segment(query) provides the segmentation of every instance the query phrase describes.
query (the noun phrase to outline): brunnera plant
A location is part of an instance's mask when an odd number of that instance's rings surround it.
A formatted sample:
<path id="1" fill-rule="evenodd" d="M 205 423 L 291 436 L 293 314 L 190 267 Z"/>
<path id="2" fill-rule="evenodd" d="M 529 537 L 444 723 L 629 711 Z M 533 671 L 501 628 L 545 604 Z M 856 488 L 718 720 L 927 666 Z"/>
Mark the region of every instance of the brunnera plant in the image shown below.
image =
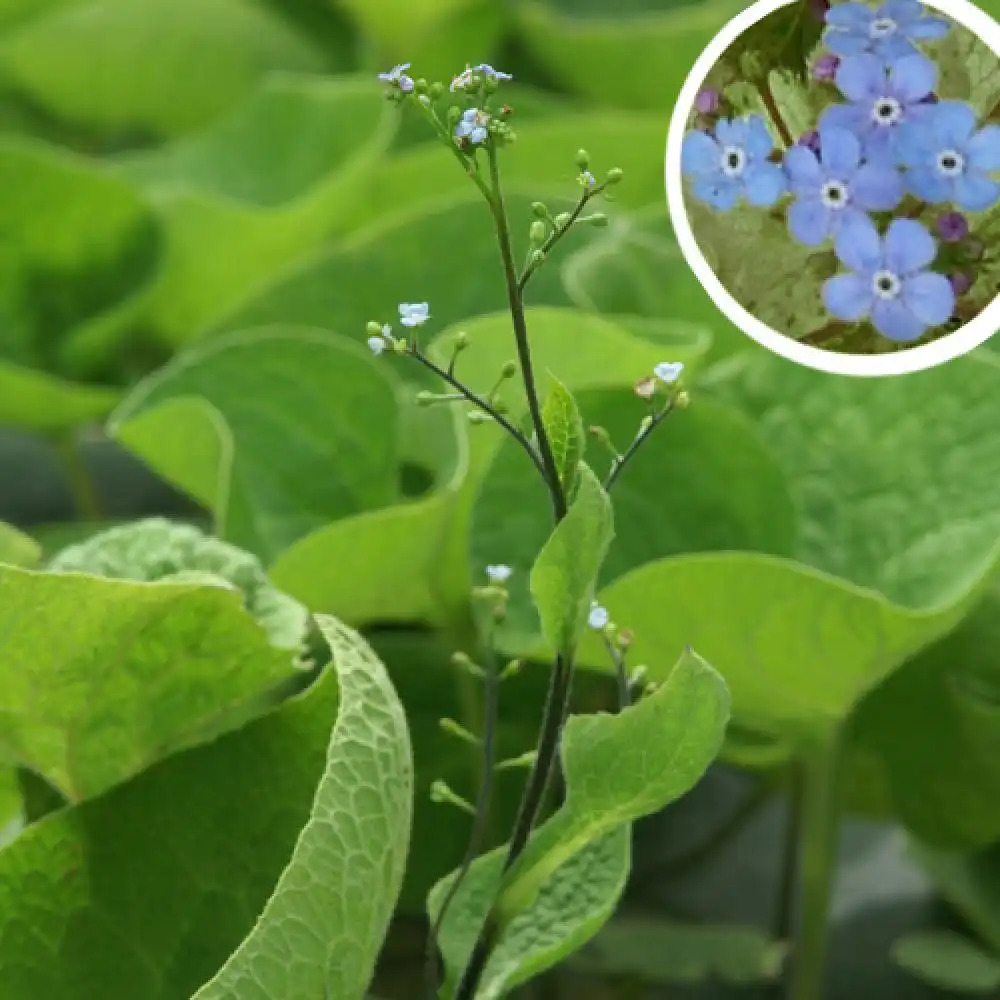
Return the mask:
<path id="1" fill-rule="evenodd" d="M 822 36 L 805 58 L 806 74 L 771 68 L 745 45 L 723 57 L 698 96 L 683 147 L 683 172 L 688 179 L 696 233 L 727 289 L 759 318 L 786 335 L 828 349 L 860 354 L 902 349 L 943 336 L 975 316 L 996 294 L 994 219 L 1000 199 L 1000 127 L 987 121 L 997 103 L 996 82 L 1000 59 L 965 28 L 911 0 L 890 0 L 874 9 L 851 1 L 826 8 Z M 754 263 L 738 251 L 753 241 Z M 772 277 L 763 291 L 759 278 L 770 265 Z"/>

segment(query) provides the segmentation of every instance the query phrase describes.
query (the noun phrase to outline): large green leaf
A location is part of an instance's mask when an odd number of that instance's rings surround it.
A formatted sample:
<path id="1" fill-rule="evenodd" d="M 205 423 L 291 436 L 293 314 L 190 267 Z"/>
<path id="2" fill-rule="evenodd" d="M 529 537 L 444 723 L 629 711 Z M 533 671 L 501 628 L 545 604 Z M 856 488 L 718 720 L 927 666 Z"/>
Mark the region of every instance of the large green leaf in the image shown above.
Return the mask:
<path id="1" fill-rule="evenodd" d="M 41 559 L 41 550 L 38 544 L 29 536 L 19 531 L 10 525 L 0 521 L 0 563 L 26 568 L 34 568 Z"/>
<path id="2" fill-rule="evenodd" d="M 531 54 L 568 88 L 598 102 L 629 108 L 650 108 L 658 111 L 674 106 L 682 84 L 698 56 L 729 19 L 741 11 L 745 5 L 729 0 L 680 4 L 665 10 L 660 6 L 633 6 L 631 10 L 609 12 L 606 7 L 588 15 L 564 0 L 526 0 L 516 6 L 521 38 Z"/>
<path id="3" fill-rule="evenodd" d="M 494 230 L 487 205 L 460 174 L 453 179 L 455 194 L 441 202 L 411 206 L 404 215 L 355 234 L 350 239 L 289 271 L 226 320 L 227 327 L 279 322 L 318 324 L 363 341 L 366 322 L 376 319 L 398 323 L 397 304 L 406 301 L 426 301 L 430 304 L 432 330 L 505 307 L 507 299 Z M 527 235 L 532 197 L 513 190 L 507 198 L 519 260 L 527 249 Z M 546 267 L 533 279 L 530 301 L 556 305 L 566 303 L 556 269 Z M 584 236 L 577 231 L 566 238 L 567 246 L 578 246 Z"/>
<path id="4" fill-rule="evenodd" d="M 243 98 L 266 72 L 277 69 L 320 71 L 328 65 L 323 51 L 257 4 L 235 0 L 145 0 L 140 5 L 128 0 L 77 0 L 35 6 L 35 16 L 16 23 L 0 36 L 0 63 L 7 87 L 49 115 L 68 123 L 123 138 L 144 139 L 173 135 L 208 122 Z"/>
<path id="5" fill-rule="evenodd" d="M 534 833 L 524 853 L 500 882 L 497 854 L 479 858 L 456 893 L 441 929 L 441 947 L 447 966 L 446 982 L 454 985 L 489 909 L 496 898 L 499 927 L 498 944 L 485 970 L 480 997 L 499 997 L 508 988 L 557 960 L 573 947 L 579 947 L 610 915 L 621 891 L 623 875 L 628 865 L 630 824 L 683 795 L 701 776 L 719 750 L 728 718 L 728 694 L 719 676 L 701 659 L 687 650 L 657 691 L 619 714 L 571 715 L 562 734 L 561 755 L 567 790 L 563 805 Z M 438 910 L 448 883 L 447 879 L 431 893 L 430 912 Z"/>
<path id="6" fill-rule="evenodd" d="M 614 535 L 614 523 L 611 501 L 594 472 L 582 463 L 578 472 L 578 489 L 566 515 L 557 526 L 539 553 L 531 570 L 530 589 L 538 611 L 542 632 L 553 651 L 572 655 L 586 626 L 599 572 Z"/>
<path id="7" fill-rule="evenodd" d="M 220 321 L 293 262 L 315 251 L 338 225 L 338 218 L 364 193 L 373 161 L 389 145 L 396 118 L 374 81 L 281 75 L 269 79 L 248 101 L 208 131 L 124 164 L 123 171 L 145 184 L 157 206 L 166 232 L 165 261 L 145 317 L 155 331 L 172 343 L 189 340 Z"/>
<path id="8" fill-rule="evenodd" d="M 124 582 L 73 573 L 41 573 L 0 566 L 0 666 L 4 696 L 0 717 L 0 741 L 6 761 L 36 772 L 73 803 L 90 798 L 140 772 L 162 756 L 240 724 L 266 706 L 268 697 L 298 672 L 294 649 L 272 647 L 265 632 L 243 610 L 240 597 L 228 587 Z"/>
<path id="9" fill-rule="evenodd" d="M 335 932 L 334 921 L 344 920 L 349 936 L 367 922 L 371 935 L 361 950 L 342 953 L 359 971 L 377 935 L 384 901 L 368 890 L 381 883 L 387 896 L 399 862 L 408 816 L 401 804 L 409 770 L 395 770 L 406 737 L 399 708 L 379 669 L 362 649 L 348 658 L 340 699 L 351 708 L 349 729 L 333 726 L 338 702 L 338 672 L 329 668 L 307 692 L 241 730 L 168 759 L 101 798 L 58 813 L 32 826 L 0 854 L 0 964 L 4 969 L 4 1000 L 135 1000 L 186 1000 L 211 978 L 252 931 L 292 858 L 300 862 L 317 832 L 322 832 L 334 808 L 340 832 L 351 837 L 341 845 L 336 834 L 322 840 L 331 853 L 353 844 L 350 862 L 309 868 L 298 892 L 281 893 L 281 907 L 297 895 L 302 905 L 299 921 L 287 920 L 282 927 L 302 949 L 325 945 L 298 937 L 319 926 Z M 363 868 L 365 892 L 350 890 L 351 910 L 310 904 L 351 881 Z M 384 782 L 370 763 L 354 772 L 349 761 L 370 762 L 372 749 L 383 749 Z M 350 822 L 361 817 L 376 836 L 350 831 Z M 381 722 L 379 742 L 373 747 L 369 720 Z M 344 810 L 344 792 L 360 809 L 348 816 Z"/>
<path id="10" fill-rule="evenodd" d="M 195 1000 L 217 1000 L 245 995 L 247 990 L 266 1000 L 283 1000 L 289 995 L 338 997 L 344 1000 L 361 1000 L 365 997 L 402 882 L 409 841 L 413 794 L 413 767 L 407 722 L 384 668 L 360 637 L 329 617 L 319 617 L 318 624 L 331 649 L 341 691 L 338 716 L 310 818 L 302 830 L 290 860 L 255 927 L 215 977 L 195 994 Z"/>
<path id="11" fill-rule="evenodd" d="M 117 403 L 121 394 L 116 390 L 67 381 L 46 373 L 22 366 L 0 362 L 0 424 L 43 433 L 66 432 L 78 424 L 105 417 Z"/>
<path id="12" fill-rule="evenodd" d="M 990 994 L 1000 987 L 1000 960 L 969 939 L 950 931 L 912 932 L 897 940 L 893 946 L 893 957 L 898 964 L 917 977 L 939 988 L 961 993 Z"/>
<path id="13" fill-rule="evenodd" d="M 194 348 L 139 385 L 114 413 L 109 423 L 111 434 L 146 461 L 153 469 L 213 510 L 222 536 L 269 561 L 299 537 L 334 519 L 391 503 L 398 493 L 398 413 L 394 380 L 383 359 L 373 359 L 363 347 L 318 330 L 283 327 L 236 333 Z"/>
<path id="14" fill-rule="evenodd" d="M 692 406 L 668 416 L 626 468 L 614 488 L 616 536 L 599 578 L 604 585 L 632 569 L 664 556 L 715 550 L 754 550 L 792 556 L 796 548 L 797 516 L 782 472 L 750 424 L 739 415 L 713 401 L 697 398 Z M 516 446 L 504 441 L 483 478 L 472 515 L 469 554 L 473 569 L 499 560 L 521 571 L 530 567 L 549 532 L 550 515 L 545 491 Z M 620 450 L 628 447 L 648 409 L 625 385 L 618 388 L 578 393 L 578 400 L 587 424 L 605 427 Z M 511 603 L 505 637 L 513 640 L 537 633 L 536 616 L 527 595 L 526 572 L 519 572 L 510 581 Z M 611 456 L 596 441 L 590 448 L 589 460 L 596 469 L 608 470 Z"/>
<path id="15" fill-rule="evenodd" d="M 135 316 L 158 263 L 160 236 L 151 211 L 133 185 L 89 161 L 34 142 L 9 138 L 0 142 L 0 185 L 18 194 L 0 202 L 0 324 L 6 329 L 1 352 L 8 361 L 73 376 L 98 374 L 112 365 L 114 351 Z"/>

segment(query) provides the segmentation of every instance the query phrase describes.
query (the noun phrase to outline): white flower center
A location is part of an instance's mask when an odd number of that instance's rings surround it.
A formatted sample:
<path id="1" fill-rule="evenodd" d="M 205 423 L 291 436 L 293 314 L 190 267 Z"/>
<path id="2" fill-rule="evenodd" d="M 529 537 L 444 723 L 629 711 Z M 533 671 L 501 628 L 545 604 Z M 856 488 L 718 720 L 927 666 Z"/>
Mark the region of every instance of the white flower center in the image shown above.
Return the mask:
<path id="1" fill-rule="evenodd" d="M 834 210 L 843 209 L 848 204 L 849 198 L 849 191 L 847 187 L 843 182 L 835 180 L 829 180 L 823 184 L 821 191 L 821 201 L 828 208 Z"/>
<path id="2" fill-rule="evenodd" d="M 902 289 L 902 284 L 898 276 L 887 270 L 880 270 L 875 273 L 872 280 L 872 287 L 876 296 L 882 299 L 887 300 L 896 298 L 900 293 Z"/>
<path id="3" fill-rule="evenodd" d="M 938 154 L 936 163 L 938 171 L 942 174 L 948 177 L 953 177 L 962 174 L 965 166 L 965 161 L 964 156 L 957 151 L 952 149 L 945 149 Z"/>
<path id="4" fill-rule="evenodd" d="M 733 177 L 737 176 L 742 173 L 746 165 L 746 155 L 743 149 L 733 146 L 726 146 L 723 150 L 720 162 L 721 170 L 726 176 Z"/>
<path id="5" fill-rule="evenodd" d="M 870 36 L 874 39 L 880 39 L 892 34 L 897 30 L 897 24 L 892 18 L 884 17 L 873 20 L 870 26 Z"/>
<path id="6" fill-rule="evenodd" d="M 878 126 L 887 127 L 896 125 L 901 119 L 903 115 L 903 108 L 900 102 L 894 97 L 887 96 L 876 99 L 872 108 L 872 119 Z"/>

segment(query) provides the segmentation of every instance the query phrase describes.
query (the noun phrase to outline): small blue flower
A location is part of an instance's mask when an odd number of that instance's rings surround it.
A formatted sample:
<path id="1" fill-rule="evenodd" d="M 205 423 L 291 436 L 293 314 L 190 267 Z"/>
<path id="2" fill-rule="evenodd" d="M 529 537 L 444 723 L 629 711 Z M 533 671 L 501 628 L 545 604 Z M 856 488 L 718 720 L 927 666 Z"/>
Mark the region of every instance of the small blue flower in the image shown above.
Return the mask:
<path id="1" fill-rule="evenodd" d="M 939 17 L 925 16 L 925 8 L 916 0 L 889 0 L 873 11 L 860 3 L 850 2 L 832 6 L 825 14 L 827 26 L 822 37 L 825 44 L 834 54 L 848 56 L 869 53 L 886 63 L 917 53 L 914 42 L 939 39 L 949 31 L 949 22 Z"/>
<path id="2" fill-rule="evenodd" d="M 905 194 L 899 173 L 890 166 L 879 162 L 861 164 L 861 142 L 853 133 L 837 127 L 823 127 L 819 137 L 819 155 L 804 145 L 793 146 L 785 155 L 784 165 L 795 200 L 789 207 L 787 217 L 789 230 L 798 241 L 809 246 L 818 245 L 837 232 L 842 224 L 866 212 L 891 210 L 898 206 Z"/>
<path id="3" fill-rule="evenodd" d="M 417 327 L 422 325 L 429 319 L 429 305 L 426 303 L 402 303 L 399 305 L 400 321 L 403 326 L 410 327 Z"/>
<path id="4" fill-rule="evenodd" d="M 962 209 L 975 212 L 987 209 L 1000 198 L 1000 185 L 988 175 L 1000 169 L 1000 126 L 990 125 L 976 131 L 976 115 L 969 105 L 959 101 L 943 101 L 936 105 L 925 121 L 900 127 L 896 146 L 900 164 L 906 168 L 905 179 L 908 189 L 919 198 L 931 203 L 953 202 Z"/>
<path id="5" fill-rule="evenodd" d="M 383 82 L 397 86 L 404 93 L 409 93 L 413 91 L 415 85 L 413 80 L 405 71 L 409 69 L 411 65 L 410 63 L 395 65 L 389 72 L 379 74 L 378 79 Z"/>
<path id="6" fill-rule="evenodd" d="M 488 128 L 490 117 L 488 113 L 479 109 L 471 108 L 464 112 L 455 129 L 455 137 L 460 140 L 465 140 L 474 145 L 485 142 L 489 136 Z"/>
<path id="7" fill-rule="evenodd" d="M 818 127 L 840 127 L 852 132 L 861 140 L 863 156 L 867 159 L 895 162 L 895 145 L 898 128 L 903 122 L 921 122 L 935 106 L 924 101 L 932 94 L 936 80 L 936 66 L 922 55 L 905 56 L 887 68 L 872 54 L 843 57 L 834 82 L 850 103 L 829 106 L 821 115 Z"/>
<path id="8" fill-rule="evenodd" d="M 678 381 L 685 367 L 682 362 L 660 362 L 654 368 L 654 373 L 656 377 L 668 385 L 673 384 Z"/>
<path id="9" fill-rule="evenodd" d="M 486 566 L 486 574 L 490 583 L 496 585 L 501 585 L 507 582 L 513 574 L 513 570 L 509 565 L 503 564 L 491 564 Z"/>
<path id="10" fill-rule="evenodd" d="M 610 620 L 610 616 L 608 611 L 596 601 L 592 601 L 588 616 L 588 626 L 592 629 L 598 631 L 603 631 L 608 625 Z"/>
<path id="11" fill-rule="evenodd" d="M 383 353 L 386 349 L 394 346 L 394 342 L 391 335 L 392 329 L 389 324 L 385 324 L 382 329 L 381 336 L 370 336 L 367 340 L 368 346 L 372 353 L 377 356 Z"/>
<path id="12" fill-rule="evenodd" d="M 450 91 L 464 90 L 477 81 L 477 76 L 494 81 L 509 81 L 513 79 L 512 74 L 497 70 L 489 64 L 483 63 L 473 67 L 467 65 L 465 70 L 453 79 L 450 86 Z"/>
<path id="13" fill-rule="evenodd" d="M 742 120 L 721 120 L 717 122 L 714 136 L 702 131 L 690 131 L 684 138 L 682 149 L 682 172 L 693 179 L 693 192 L 698 199 L 723 212 L 731 210 L 744 195 L 751 205 L 766 207 L 773 205 L 786 190 L 786 180 L 781 167 L 767 160 L 774 147 L 773 140 L 760 116 L 752 115 Z"/>
<path id="14" fill-rule="evenodd" d="M 852 272 L 831 277 L 823 286 L 823 299 L 828 311 L 838 319 L 854 322 L 868 317 L 882 335 L 896 342 L 910 342 L 919 338 L 929 328 L 947 322 L 955 309 L 955 292 L 946 276 L 926 270 L 936 256 L 936 244 L 926 228 L 912 219 L 897 219 L 891 222 L 883 240 L 872 222 L 866 216 L 859 216 L 840 227 L 835 240 L 835 253 Z"/>

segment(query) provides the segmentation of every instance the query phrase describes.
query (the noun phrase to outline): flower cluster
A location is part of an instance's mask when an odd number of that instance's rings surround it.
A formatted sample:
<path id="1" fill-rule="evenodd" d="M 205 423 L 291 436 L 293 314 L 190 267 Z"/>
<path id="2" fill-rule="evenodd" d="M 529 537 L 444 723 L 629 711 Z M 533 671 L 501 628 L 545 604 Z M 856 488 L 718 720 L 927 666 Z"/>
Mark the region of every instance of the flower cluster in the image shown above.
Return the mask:
<path id="1" fill-rule="evenodd" d="M 689 131 L 683 142 L 682 171 L 690 179 L 693 196 L 724 213 L 743 202 L 767 209 L 782 203 L 790 236 L 803 245 L 817 248 L 829 243 L 845 271 L 827 280 L 821 294 L 826 309 L 835 319 L 848 322 L 867 320 L 884 336 L 899 343 L 911 343 L 954 316 L 957 299 L 973 285 L 968 273 L 941 274 L 934 267 L 957 267 L 969 260 L 967 213 L 983 212 L 999 201 L 1000 186 L 992 175 L 1000 169 L 1000 125 L 979 126 L 973 107 L 962 101 L 937 99 L 938 69 L 917 43 L 942 38 L 950 29 L 949 21 L 927 14 L 918 0 L 889 0 L 874 10 L 854 1 L 834 5 L 825 12 L 824 51 L 812 65 L 812 78 L 838 96 L 820 115 L 817 125 L 780 155 L 764 120 L 758 114 L 739 119 L 718 118 L 713 125 Z M 710 91 L 695 102 L 700 121 L 722 112 L 719 94 Z M 935 237 L 922 217 L 936 210 Z M 788 131 L 776 118 L 778 131 Z"/>

